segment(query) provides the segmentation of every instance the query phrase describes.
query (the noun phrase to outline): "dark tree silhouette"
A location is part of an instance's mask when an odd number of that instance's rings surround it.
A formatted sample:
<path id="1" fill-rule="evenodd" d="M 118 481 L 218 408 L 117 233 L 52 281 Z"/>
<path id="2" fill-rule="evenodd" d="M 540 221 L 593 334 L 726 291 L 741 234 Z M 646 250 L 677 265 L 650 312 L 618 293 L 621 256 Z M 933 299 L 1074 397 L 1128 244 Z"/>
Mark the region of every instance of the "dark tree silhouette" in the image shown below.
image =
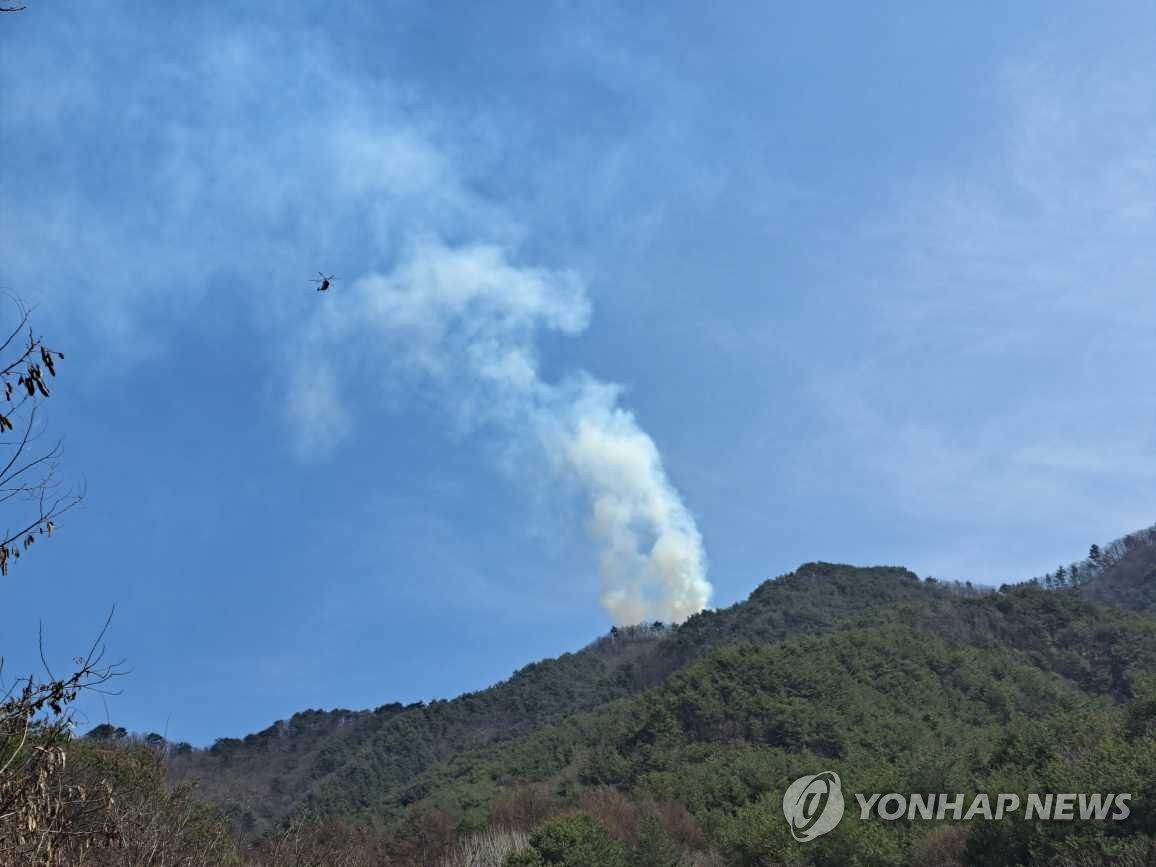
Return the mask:
<path id="1" fill-rule="evenodd" d="M 49 347 L 29 327 L 31 310 L 17 298 L 9 297 L 14 313 L 14 325 L 5 330 L 6 337 L 0 344 L 0 507 L 6 511 L 0 529 L 0 576 L 6 576 L 12 564 L 39 539 L 53 535 L 58 518 L 79 503 L 83 495 L 81 490 L 63 487 L 58 476 L 61 447 L 59 440 L 48 445 L 41 445 L 43 432 L 38 422 L 39 405 L 50 395 L 49 382 L 56 376 L 58 363 L 64 358 L 63 353 Z"/>

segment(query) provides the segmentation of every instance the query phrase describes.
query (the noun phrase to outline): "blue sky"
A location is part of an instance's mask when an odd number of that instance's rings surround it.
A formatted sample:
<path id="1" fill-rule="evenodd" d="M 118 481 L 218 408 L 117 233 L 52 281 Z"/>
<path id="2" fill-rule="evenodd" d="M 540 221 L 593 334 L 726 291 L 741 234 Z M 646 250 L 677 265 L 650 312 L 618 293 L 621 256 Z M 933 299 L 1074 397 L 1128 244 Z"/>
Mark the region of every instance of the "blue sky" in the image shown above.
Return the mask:
<path id="1" fill-rule="evenodd" d="M 1156 428 L 1156 12 L 1150 4 L 920 4 L 771 6 L 554 2 L 533 4 L 29 2 L 27 11 L 0 19 L 1 284 L 37 305 L 36 327 L 67 354 L 46 423 L 66 440 L 66 472 L 87 484 L 88 501 L 6 579 L 4 651 L 9 674 L 33 666 L 38 621 L 54 659 L 69 659 L 117 604 L 108 646 L 133 669 L 107 711 L 117 724 L 201 743 L 254 730 L 306 707 L 370 707 L 479 689 L 533 660 L 582 646 L 618 616 L 701 605 L 731 605 L 760 582 L 810 560 L 903 564 L 922 574 L 995 583 L 1033 576 L 1154 519 Z M 320 268 L 341 278 L 326 296 L 307 282 Z"/>

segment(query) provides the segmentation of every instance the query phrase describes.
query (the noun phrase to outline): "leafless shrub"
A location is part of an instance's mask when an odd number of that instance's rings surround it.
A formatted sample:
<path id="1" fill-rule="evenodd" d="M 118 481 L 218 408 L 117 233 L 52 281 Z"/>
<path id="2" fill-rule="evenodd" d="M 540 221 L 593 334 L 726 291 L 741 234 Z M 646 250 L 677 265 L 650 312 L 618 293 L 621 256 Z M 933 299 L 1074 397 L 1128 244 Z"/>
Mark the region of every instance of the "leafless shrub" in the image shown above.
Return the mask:
<path id="1" fill-rule="evenodd" d="M 441 867 L 501 867 L 510 854 L 529 848 L 529 837 L 525 832 L 513 829 L 492 827 L 483 831 L 470 835 L 459 841 L 441 861 Z"/>
<path id="2" fill-rule="evenodd" d="M 910 853 L 910 862 L 913 867 L 962 867 L 964 851 L 970 830 L 962 825 L 953 825 L 949 824 L 934 829 L 914 844 Z"/>
<path id="3" fill-rule="evenodd" d="M 491 811 L 490 820 L 494 826 L 510 828 L 523 831 L 530 831 L 550 817 L 562 811 L 564 804 L 552 791 L 548 784 L 534 783 L 516 786 L 507 795 L 496 802 Z"/>
<path id="4" fill-rule="evenodd" d="M 680 862 L 680 867 L 726 867 L 726 864 L 722 857 L 719 853 L 712 851 L 704 851 L 700 852 L 689 852 L 684 854 Z"/>
<path id="5" fill-rule="evenodd" d="M 337 819 L 296 816 L 287 822 L 283 829 L 250 855 L 249 864 L 262 867 L 377 867 L 388 864 L 411 863 L 394 859 L 387 850 L 389 840 L 381 833 L 366 825 L 355 825 Z"/>
<path id="6" fill-rule="evenodd" d="M 671 839 L 683 849 L 698 850 L 705 849 L 707 844 L 705 833 L 685 805 L 678 803 L 658 803 L 649 807 Z"/>
<path id="7" fill-rule="evenodd" d="M 162 754 L 129 738 L 122 741 L 91 742 L 83 739 L 71 745 L 66 776 L 71 785 L 86 787 L 105 786 L 113 795 L 97 812 L 71 816 L 67 836 L 61 844 L 61 864 L 91 867 L 240 867 L 240 858 L 231 827 L 217 809 L 197 801 L 192 785 L 169 786 L 166 782 Z M 113 840 L 99 848 L 78 846 L 74 843 L 102 825 L 116 830 Z"/>
<path id="8" fill-rule="evenodd" d="M 86 785 L 69 779 L 66 772 L 66 749 L 71 741 L 73 726 L 72 705 L 83 690 L 98 691 L 120 672 L 117 664 L 104 663 L 105 648 L 101 643 L 109 624 L 107 620 L 85 657 L 76 657 L 74 673 L 64 678 L 55 677 L 40 651 L 46 677 L 30 676 L 16 680 L 0 697 L 0 864 L 60 865 L 62 844 L 67 841 L 72 849 L 111 844 L 117 839 L 117 829 L 106 813 L 112 801 L 112 790 L 104 781 L 91 781 Z"/>
<path id="9" fill-rule="evenodd" d="M 1136 840 L 1124 843 L 1122 849 L 1110 855 L 1087 853 L 1060 854 L 1052 863 L 1058 867 L 1119 867 L 1150 867 L 1156 863 L 1156 844 L 1149 840 Z"/>
<path id="10" fill-rule="evenodd" d="M 604 786 L 588 791 L 581 798 L 581 809 L 599 822 L 616 839 L 624 841 L 633 839 L 636 835 L 640 818 L 640 808 L 621 792 L 608 786 Z"/>

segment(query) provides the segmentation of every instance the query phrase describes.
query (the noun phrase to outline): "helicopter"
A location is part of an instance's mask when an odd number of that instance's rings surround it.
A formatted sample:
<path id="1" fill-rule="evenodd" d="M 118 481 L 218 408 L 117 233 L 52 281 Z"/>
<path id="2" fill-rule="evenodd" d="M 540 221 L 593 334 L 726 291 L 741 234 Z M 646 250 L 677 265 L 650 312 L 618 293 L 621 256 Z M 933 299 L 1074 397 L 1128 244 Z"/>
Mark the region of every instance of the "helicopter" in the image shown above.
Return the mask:
<path id="1" fill-rule="evenodd" d="M 321 279 L 317 279 L 310 281 L 319 284 L 317 290 L 318 291 L 326 291 L 331 287 L 331 282 L 339 279 L 332 275 L 327 276 L 319 271 L 318 273 Z"/>

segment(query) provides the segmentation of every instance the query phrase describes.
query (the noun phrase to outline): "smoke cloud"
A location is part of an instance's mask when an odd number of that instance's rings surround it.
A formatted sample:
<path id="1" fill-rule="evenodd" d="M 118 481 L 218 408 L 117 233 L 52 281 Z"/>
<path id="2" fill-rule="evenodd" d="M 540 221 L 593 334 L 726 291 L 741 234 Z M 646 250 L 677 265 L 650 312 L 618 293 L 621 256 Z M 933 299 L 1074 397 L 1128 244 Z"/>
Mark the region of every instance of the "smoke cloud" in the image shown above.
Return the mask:
<path id="1" fill-rule="evenodd" d="M 561 474 L 570 474 L 583 486 L 590 505 L 589 532 L 601 548 L 602 604 L 618 625 L 654 619 L 678 623 L 705 607 L 712 589 L 705 577 L 705 560 L 701 538 L 693 519 L 666 476 L 658 449 L 650 436 L 640 428 L 632 414 L 618 405 L 617 387 L 584 378 L 543 427 L 543 445 Z"/>
<path id="2" fill-rule="evenodd" d="M 255 30 L 233 20 L 220 32 L 210 16 L 161 35 L 142 29 L 118 53 L 135 58 L 129 73 L 113 57 L 82 51 L 20 54 L 4 68 L 35 67 L 59 99 L 5 102 L 4 120 L 16 138 L 54 143 L 61 188 L 18 187 L 19 209 L 0 213 L 12 256 L 5 258 L 6 283 L 35 285 L 44 262 L 53 262 L 57 290 L 87 328 L 100 331 L 110 356 L 152 341 L 156 323 L 187 320 L 212 296 L 221 315 L 248 310 L 278 359 L 273 376 L 290 380 L 282 405 L 298 455 L 309 460 L 333 451 L 357 424 L 350 389 L 370 372 L 436 394 L 466 428 L 489 427 L 523 457 L 537 453 L 558 491 L 579 493 L 589 504 L 588 530 L 601 549 L 602 602 L 616 623 L 684 619 L 709 601 L 701 541 L 693 520 L 670 483 L 655 444 L 619 402 L 619 390 L 579 374 L 549 383 L 541 376 L 537 348 L 545 334 L 579 335 L 587 326 L 591 309 L 581 280 L 569 271 L 527 267 L 515 257 L 519 244 L 533 234 L 483 189 L 495 188 L 488 123 L 431 104 L 413 87 L 352 67 L 309 32 L 262 23 Z M 88 116 L 97 117 L 95 80 L 148 123 L 110 124 L 100 182 L 117 188 L 117 196 L 93 193 L 67 180 L 93 159 L 84 143 Z M 324 296 L 305 283 L 317 266 L 335 269 L 340 281 Z M 84 28 L 59 35 L 71 40 Z"/>
<path id="3" fill-rule="evenodd" d="M 399 384 L 419 383 L 468 427 L 488 426 L 523 457 L 537 453 L 558 492 L 579 493 L 589 503 L 588 531 L 601 549 L 602 601 L 615 623 L 683 620 L 709 601 L 700 533 L 667 477 L 656 445 L 622 406 L 617 388 L 578 374 L 547 383 L 540 372 L 537 347 L 545 334 L 578 335 L 587 327 L 591 309 L 581 280 L 569 271 L 526 267 L 515 254 L 530 233 L 486 189 L 497 189 L 488 123 L 429 103 L 420 89 L 350 66 L 311 31 L 230 21 L 227 29 L 202 16 L 162 33 L 117 31 L 117 57 L 83 50 L 5 54 L 6 69 L 36 68 L 54 99 L 5 102 L 4 119 L 14 138 L 52 143 L 61 186 L 45 191 L 31 184 L 15 188 L 21 208 L 0 211 L 0 222 L 13 254 L 5 259 L 6 283 L 35 285 L 44 262 L 53 262 L 57 291 L 87 328 L 100 331 L 110 356 L 152 341 L 156 323 L 187 320 L 212 297 L 221 316 L 247 309 L 279 358 L 273 376 L 290 380 L 282 405 L 298 453 L 307 460 L 331 452 L 355 427 L 354 401 L 341 393 L 372 370 Z M 87 118 L 109 116 L 96 97 L 114 93 L 142 122 L 108 124 L 100 180 L 118 195 L 97 194 L 68 180 L 90 163 Z M 305 282 L 317 266 L 335 269 L 340 279 L 327 295 L 315 294 Z M 71 28 L 58 39 L 74 41 L 85 28 Z M 520 152 L 514 136 L 503 160 Z M 44 174 L 15 170 L 11 180 Z M 133 56 L 131 71 L 115 59 Z"/>
<path id="4" fill-rule="evenodd" d="M 392 270 L 363 276 L 323 308 L 308 338 L 315 348 L 358 340 L 368 331 L 374 342 L 389 349 L 391 373 L 418 377 L 471 425 L 488 425 L 519 448 L 530 446 L 542 454 L 556 484 L 580 491 L 589 506 L 587 530 L 600 549 L 601 603 L 616 625 L 653 620 L 679 623 L 707 605 L 711 594 L 701 537 L 692 516 L 668 478 L 655 442 L 620 403 L 621 388 L 579 373 L 552 384 L 540 374 L 537 343 L 543 333 L 579 334 L 588 326 L 590 307 L 583 284 L 573 272 L 515 265 L 509 247 L 491 244 L 451 245 L 433 235 L 410 240 Z M 328 406 L 331 399 L 310 394 L 317 387 L 332 393 L 333 380 L 303 374 L 295 383 L 289 409 Z"/>

